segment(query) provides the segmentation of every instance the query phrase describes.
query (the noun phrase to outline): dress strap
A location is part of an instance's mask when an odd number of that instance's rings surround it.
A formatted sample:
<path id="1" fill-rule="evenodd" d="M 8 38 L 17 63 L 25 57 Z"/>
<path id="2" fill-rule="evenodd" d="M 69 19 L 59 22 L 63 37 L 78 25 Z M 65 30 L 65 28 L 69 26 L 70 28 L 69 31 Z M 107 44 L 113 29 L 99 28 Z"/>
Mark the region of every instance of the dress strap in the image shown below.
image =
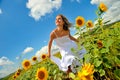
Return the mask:
<path id="1" fill-rule="evenodd" d="M 54 30 L 53 33 L 54 33 L 56 37 L 58 37 L 56 33 L 55 32 Z"/>

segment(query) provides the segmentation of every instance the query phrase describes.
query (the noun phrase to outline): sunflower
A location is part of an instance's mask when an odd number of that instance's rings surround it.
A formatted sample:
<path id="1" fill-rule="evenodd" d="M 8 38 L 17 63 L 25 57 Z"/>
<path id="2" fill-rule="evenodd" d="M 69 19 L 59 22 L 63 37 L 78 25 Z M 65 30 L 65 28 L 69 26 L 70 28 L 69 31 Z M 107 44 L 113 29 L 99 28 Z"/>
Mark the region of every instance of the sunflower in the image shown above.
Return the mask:
<path id="1" fill-rule="evenodd" d="M 83 26 L 85 22 L 84 18 L 80 16 L 79 15 L 76 19 L 76 26 L 79 27 Z"/>
<path id="2" fill-rule="evenodd" d="M 32 61 L 36 61 L 37 59 L 36 55 L 35 57 L 34 55 L 32 58 Z"/>
<path id="3" fill-rule="evenodd" d="M 93 26 L 93 24 L 91 20 L 88 20 L 86 23 L 87 28 L 92 28 Z"/>
<path id="4" fill-rule="evenodd" d="M 31 64 L 29 60 L 24 60 L 22 63 L 23 68 L 26 70 L 30 68 L 31 66 Z"/>
<path id="5" fill-rule="evenodd" d="M 21 71 L 21 69 L 19 69 L 16 71 L 20 73 Z"/>
<path id="6" fill-rule="evenodd" d="M 83 73 L 79 72 L 78 71 L 78 76 L 80 79 L 81 80 L 94 80 L 93 77 L 93 75 L 89 75 L 85 76 Z"/>
<path id="7" fill-rule="evenodd" d="M 101 40 L 98 40 L 97 43 L 98 47 L 101 48 L 103 47 L 103 44 Z"/>
<path id="8" fill-rule="evenodd" d="M 89 63 L 84 65 L 83 64 L 82 71 L 85 72 L 83 71 L 88 72 L 84 75 L 89 75 L 93 74 L 94 71 L 93 70 L 94 66 Z"/>
<path id="9" fill-rule="evenodd" d="M 14 75 L 13 78 L 16 79 L 16 75 Z"/>
<path id="10" fill-rule="evenodd" d="M 83 64 L 81 72 L 78 72 L 78 76 L 80 79 L 81 80 L 93 80 L 94 67 L 94 66 L 89 63 L 84 65 Z"/>
<path id="11" fill-rule="evenodd" d="M 107 11 L 107 7 L 104 3 L 100 3 L 99 8 L 102 12 L 106 12 Z"/>
<path id="12" fill-rule="evenodd" d="M 41 57 L 42 60 L 45 60 L 47 58 L 47 54 L 42 54 Z"/>
<path id="13" fill-rule="evenodd" d="M 20 72 L 16 72 L 15 75 L 18 76 L 20 75 Z"/>
<path id="14" fill-rule="evenodd" d="M 41 80 L 47 80 L 48 76 L 48 72 L 43 66 L 41 69 L 40 67 L 37 71 L 36 75 L 36 79 Z"/>

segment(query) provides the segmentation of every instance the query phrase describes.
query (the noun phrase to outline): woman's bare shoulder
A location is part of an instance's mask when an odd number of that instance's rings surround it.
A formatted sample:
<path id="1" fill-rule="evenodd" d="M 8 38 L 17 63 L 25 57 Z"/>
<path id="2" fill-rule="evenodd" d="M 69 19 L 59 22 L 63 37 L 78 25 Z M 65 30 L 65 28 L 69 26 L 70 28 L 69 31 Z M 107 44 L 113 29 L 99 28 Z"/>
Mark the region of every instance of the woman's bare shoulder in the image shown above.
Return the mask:
<path id="1" fill-rule="evenodd" d="M 56 32 L 56 29 L 55 29 L 51 31 L 51 34 L 55 34 L 53 33 Z"/>
<path id="2" fill-rule="evenodd" d="M 54 31 L 55 33 L 55 29 L 51 31 L 50 36 L 51 37 L 55 38 L 53 37 L 55 37 Z"/>

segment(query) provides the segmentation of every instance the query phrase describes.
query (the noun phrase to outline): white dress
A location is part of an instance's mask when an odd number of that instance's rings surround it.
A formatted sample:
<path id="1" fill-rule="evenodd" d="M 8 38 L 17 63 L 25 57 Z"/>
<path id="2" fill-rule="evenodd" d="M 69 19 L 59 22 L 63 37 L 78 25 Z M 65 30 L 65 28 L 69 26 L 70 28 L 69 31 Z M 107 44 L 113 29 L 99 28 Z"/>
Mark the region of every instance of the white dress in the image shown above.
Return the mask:
<path id="1" fill-rule="evenodd" d="M 56 43 L 56 44 L 58 47 L 60 51 L 60 53 L 62 57 L 62 59 L 56 58 L 58 57 L 51 56 L 51 60 L 52 60 L 58 65 L 59 69 L 63 71 L 67 71 L 68 70 L 68 66 L 71 65 L 72 65 L 73 61 L 77 61 L 76 60 L 75 56 L 76 57 L 78 57 L 78 55 L 76 56 L 75 53 L 74 54 L 71 50 L 71 48 L 77 48 L 77 44 L 69 38 L 69 35 L 68 35 L 61 37 L 56 37 L 58 38 L 54 39 Z M 83 58 L 83 54 L 87 52 L 86 51 L 85 49 L 81 50 L 80 49 L 79 54 L 79 58 Z"/>

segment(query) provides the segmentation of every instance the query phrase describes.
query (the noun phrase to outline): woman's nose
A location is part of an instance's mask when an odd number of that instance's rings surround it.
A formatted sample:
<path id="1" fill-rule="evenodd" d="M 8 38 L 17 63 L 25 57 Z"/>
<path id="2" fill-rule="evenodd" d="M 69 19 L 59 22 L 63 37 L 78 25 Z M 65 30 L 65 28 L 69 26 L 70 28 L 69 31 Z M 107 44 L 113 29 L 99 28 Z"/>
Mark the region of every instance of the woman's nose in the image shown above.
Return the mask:
<path id="1" fill-rule="evenodd" d="M 55 21 L 59 22 L 61 20 L 58 19 Z"/>
<path id="2" fill-rule="evenodd" d="M 56 20 L 56 22 L 60 22 L 60 20 Z"/>

